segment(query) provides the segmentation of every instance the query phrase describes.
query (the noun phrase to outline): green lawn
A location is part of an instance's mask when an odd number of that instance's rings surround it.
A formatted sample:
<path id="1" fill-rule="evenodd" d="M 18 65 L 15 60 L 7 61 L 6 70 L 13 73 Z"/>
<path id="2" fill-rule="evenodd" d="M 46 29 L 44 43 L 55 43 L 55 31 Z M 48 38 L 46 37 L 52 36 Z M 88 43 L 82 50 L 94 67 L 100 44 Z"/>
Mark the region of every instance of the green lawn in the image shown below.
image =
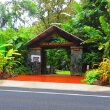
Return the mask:
<path id="1" fill-rule="evenodd" d="M 56 71 L 56 74 L 61 75 L 70 75 L 70 71 L 64 71 L 60 70 L 62 71 Z"/>

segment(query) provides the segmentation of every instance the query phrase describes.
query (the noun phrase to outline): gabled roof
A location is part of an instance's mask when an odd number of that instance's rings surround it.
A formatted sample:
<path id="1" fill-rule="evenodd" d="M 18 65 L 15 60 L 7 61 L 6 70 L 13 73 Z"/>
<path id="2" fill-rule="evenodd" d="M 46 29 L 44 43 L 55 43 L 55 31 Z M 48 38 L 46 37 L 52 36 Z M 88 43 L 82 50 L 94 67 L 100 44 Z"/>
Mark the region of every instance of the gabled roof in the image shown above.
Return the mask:
<path id="1" fill-rule="evenodd" d="M 31 40 L 27 43 L 27 47 L 34 47 L 38 45 L 39 45 L 39 43 L 48 41 L 52 36 L 53 34 L 57 34 L 61 36 L 63 38 L 70 42 L 72 42 L 76 45 L 74 46 L 80 45 L 81 42 L 83 42 L 83 40 L 67 32 L 56 26 L 52 26 L 46 30 Z"/>

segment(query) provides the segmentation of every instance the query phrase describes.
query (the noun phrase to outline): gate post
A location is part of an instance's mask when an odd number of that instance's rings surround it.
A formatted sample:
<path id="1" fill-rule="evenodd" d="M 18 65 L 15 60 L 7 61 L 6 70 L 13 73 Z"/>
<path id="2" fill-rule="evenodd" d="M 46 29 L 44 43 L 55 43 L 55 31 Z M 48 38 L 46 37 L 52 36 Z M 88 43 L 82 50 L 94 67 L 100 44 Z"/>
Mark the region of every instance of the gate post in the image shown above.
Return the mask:
<path id="1" fill-rule="evenodd" d="M 33 73 L 37 74 L 41 74 L 41 48 L 30 48 L 28 52 L 28 66 L 29 64 L 31 68 Z"/>
<path id="2" fill-rule="evenodd" d="M 81 46 L 75 46 L 71 47 L 71 62 L 70 67 L 71 75 L 81 75 L 82 71 L 82 59 L 83 47 Z"/>

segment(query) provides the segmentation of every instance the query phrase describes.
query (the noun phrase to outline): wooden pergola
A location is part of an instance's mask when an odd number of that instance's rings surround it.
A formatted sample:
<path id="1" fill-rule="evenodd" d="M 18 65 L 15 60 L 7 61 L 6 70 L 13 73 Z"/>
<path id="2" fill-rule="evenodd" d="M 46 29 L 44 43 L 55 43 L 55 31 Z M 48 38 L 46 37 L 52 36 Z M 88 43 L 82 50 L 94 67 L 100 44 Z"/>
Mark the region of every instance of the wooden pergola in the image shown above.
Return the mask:
<path id="1" fill-rule="evenodd" d="M 72 75 L 76 74 L 76 73 L 80 74 L 82 70 L 81 62 L 79 61 L 82 57 L 81 58 L 82 54 L 82 48 L 81 43 L 84 41 L 78 37 L 75 36 L 56 26 L 52 26 L 46 30 L 31 40 L 27 43 L 27 47 L 29 51 L 28 52 L 28 61 L 30 64 L 35 63 L 37 63 L 36 67 L 33 69 L 36 69 L 35 73 L 41 74 L 45 74 L 46 72 L 46 64 L 45 55 L 46 57 L 45 49 L 50 48 L 69 48 L 71 51 L 71 57 L 70 70 Z M 52 41 L 52 36 L 54 35 L 58 35 L 64 39 L 67 41 L 65 42 L 58 42 Z M 32 60 L 35 59 L 35 61 Z"/>

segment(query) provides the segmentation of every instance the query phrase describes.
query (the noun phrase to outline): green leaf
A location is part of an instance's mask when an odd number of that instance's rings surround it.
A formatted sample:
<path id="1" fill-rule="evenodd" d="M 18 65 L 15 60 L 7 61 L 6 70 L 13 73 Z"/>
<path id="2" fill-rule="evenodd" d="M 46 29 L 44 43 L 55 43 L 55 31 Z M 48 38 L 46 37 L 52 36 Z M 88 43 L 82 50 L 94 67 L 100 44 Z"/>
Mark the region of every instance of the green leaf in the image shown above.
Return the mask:
<path id="1" fill-rule="evenodd" d="M 23 42 L 21 42 L 17 44 L 16 45 L 15 49 L 18 49 L 22 46 Z"/>
<path id="2" fill-rule="evenodd" d="M 12 50 L 11 48 L 7 53 L 6 57 L 11 57 L 14 52 L 13 48 Z"/>
<path id="3" fill-rule="evenodd" d="M 106 35 L 108 35 L 110 31 L 110 24 L 107 23 L 105 17 L 104 16 L 100 16 L 99 21 L 100 19 L 101 26 Z"/>
<path id="4" fill-rule="evenodd" d="M 81 12 L 83 11 L 82 7 L 80 6 L 82 5 L 77 2 L 74 2 L 74 5 L 76 9 L 76 11 Z"/>
<path id="5" fill-rule="evenodd" d="M 13 39 L 11 39 L 7 42 L 11 44 L 14 42 Z"/>
<path id="6" fill-rule="evenodd" d="M 104 45 L 100 45 L 102 46 L 99 46 L 98 50 L 102 50 L 104 47 Z"/>
<path id="7" fill-rule="evenodd" d="M 0 48 L 5 47 L 12 46 L 12 44 L 4 44 L 0 46 Z"/>

